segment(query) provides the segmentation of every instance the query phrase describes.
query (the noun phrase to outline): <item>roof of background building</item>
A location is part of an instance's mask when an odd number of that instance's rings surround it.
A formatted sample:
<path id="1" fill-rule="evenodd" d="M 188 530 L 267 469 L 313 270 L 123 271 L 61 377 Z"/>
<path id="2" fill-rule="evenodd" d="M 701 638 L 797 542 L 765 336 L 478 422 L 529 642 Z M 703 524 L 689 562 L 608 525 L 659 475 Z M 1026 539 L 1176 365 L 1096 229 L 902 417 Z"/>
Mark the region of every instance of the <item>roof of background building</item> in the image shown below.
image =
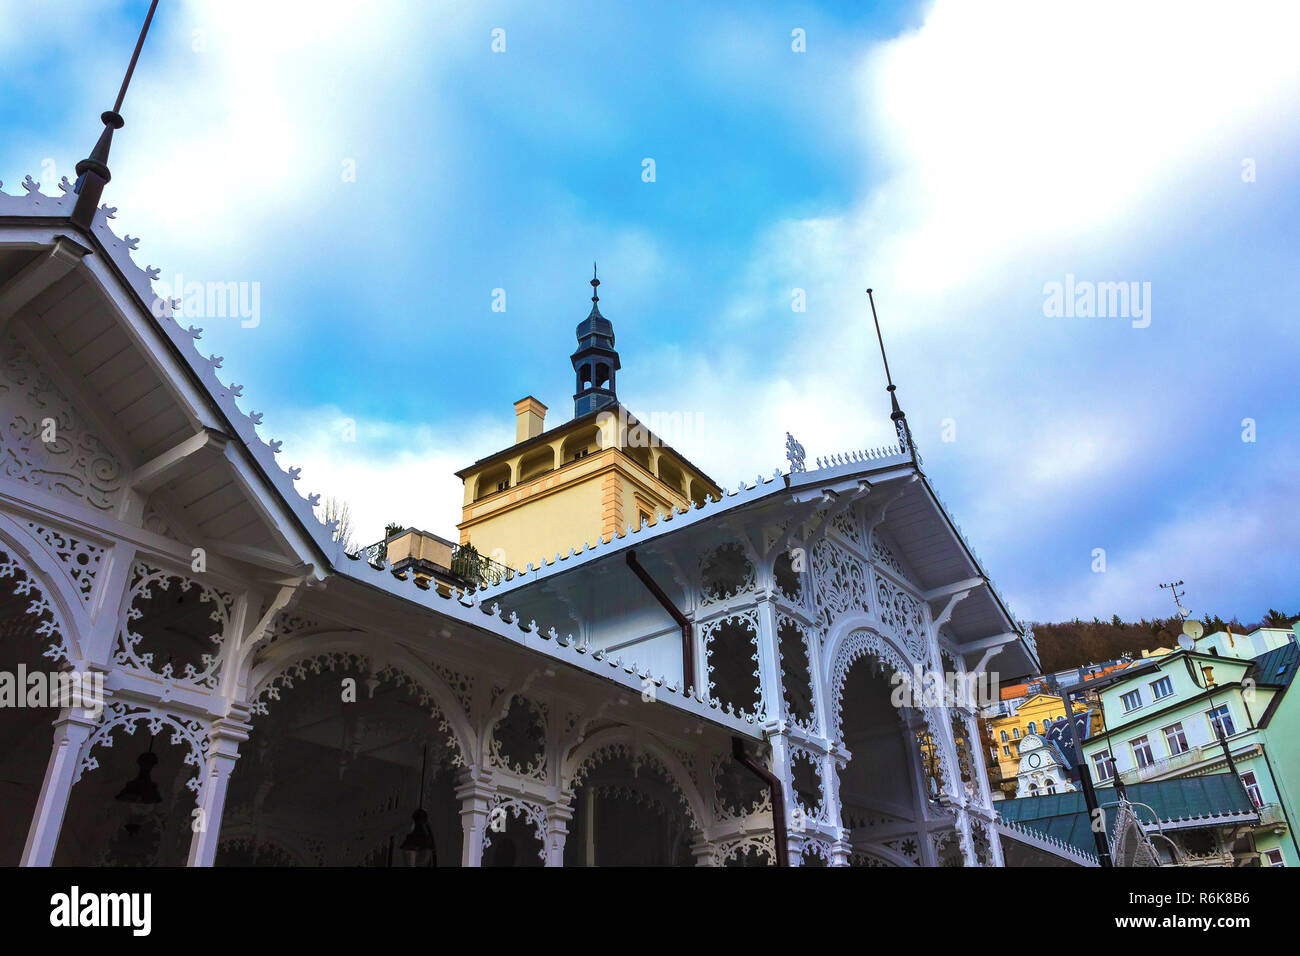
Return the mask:
<path id="1" fill-rule="evenodd" d="M 1220 773 L 1126 785 L 1125 791 L 1131 803 L 1151 807 L 1136 806 L 1135 810 L 1144 823 L 1151 823 L 1151 810 L 1165 828 L 1194 828 L 1258 819 L 1258 813 L 1240 781 L 1233 773 Z M 1089 852 L 1096 850 L 1083 793 L 1074 792 L 1002 801 L 996 805 L 1002 818 Z M 1114 787 L 1097 789 L 1098 805 L 1104 808 L 1115 803 Z M 1117 814 L 1106 812 L 1107 826 L 1112 827 Z"/>
<path id="2" fill-rule="evenodd" d="M 1300 646 L 1293 642 L 1278 647 L 1254 658 L 1258 669 L 1259 678 L 1263 683 L 1280 685 L 1284 687 L 1289 687 L 1296 673 L 1297 663 L 1300 659 Z"/>

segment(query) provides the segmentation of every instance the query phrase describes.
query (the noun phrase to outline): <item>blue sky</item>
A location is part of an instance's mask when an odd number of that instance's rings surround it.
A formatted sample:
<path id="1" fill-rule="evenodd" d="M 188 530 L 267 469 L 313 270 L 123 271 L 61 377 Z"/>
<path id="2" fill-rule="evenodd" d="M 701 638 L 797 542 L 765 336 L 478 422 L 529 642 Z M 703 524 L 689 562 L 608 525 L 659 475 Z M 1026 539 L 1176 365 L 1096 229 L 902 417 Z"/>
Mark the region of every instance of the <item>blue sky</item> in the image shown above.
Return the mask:
<path id="1" fill-rule="evenodd" d="M 1028 620 L 1169 614 L 1159 581 L 1184 578 L 1192 610 L 1256 620 L 1269 606 L 1300 610 L 1296 364 L 1300 291 L 1295 218 L 1300 189 L 1300 66 L 1290 48 L 1300 15 L 1286 4 L 818 4 L 537 5 L 164 0 L 126 103 L 105 200 L 118 207 L 117 229 L 142 237 L 136 260 L 192 280 L 259 282 L 261 324 L 206 320 L 203 347 L 219 354 L 308 490 L 347 498 L 368 541 L 391 519 L 454 536 L 461 491 L 451 472 L 513 439 L 512 401 L 531 393 L 550 406 L 549 425 L 571 415 L 573 327 L 586 313 L 591 260 L 600 260 L 602 311 L 614 321 L 623 362 L 619 397 L 644 416 L 682 414 L 692 426 L 666 438 L 727 487 L 782 466 L 787 429 L 815 456 L 888 442 L 888 408 L 863 289 L 874 286 L 899 391 L 932 479 L 1018 614 Z M 11 192 L 27 172 L 53 186 L 90 147 L 113 96 L 147 3 L 50 0 L 36 17 L 25 4 L 0 0 L 1 177 Z M 1044 315 L 1044 286 L 1064 279 L 1150 283 L 1150 322 Z M 791 310 L 794 288 L 806 290 L 806 312 Z M 493 290 L 505 289 L 506 312 L 492 312 Z M 804 30 L 807 52 L 792 51 L 792 30 Z M 644 159 L 655 160 L 655 182 L 642 181 Z"/>

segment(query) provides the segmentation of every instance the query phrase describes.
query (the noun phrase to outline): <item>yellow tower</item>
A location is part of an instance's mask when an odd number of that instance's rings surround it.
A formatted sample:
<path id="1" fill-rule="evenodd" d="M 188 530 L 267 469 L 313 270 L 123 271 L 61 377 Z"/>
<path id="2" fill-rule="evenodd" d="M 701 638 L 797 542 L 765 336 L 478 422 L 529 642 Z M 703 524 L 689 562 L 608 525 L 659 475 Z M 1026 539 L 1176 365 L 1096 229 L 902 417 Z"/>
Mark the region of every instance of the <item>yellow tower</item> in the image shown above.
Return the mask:
<path id="1" fill-rule="evenodd" d="M 455 473 L 464 482 L 464 505 L 459 528 L 461 545 L 471 544 L 479 555 L 518 570 L 609 538 L 641 523 L 652 523 L 671 508 L 689 508 L 722 494 L 718 485 L 660 438 L 616 400 L 614 376 L 620 365 L 611 322 L 598 312 L 598 279 L 593 276 L 592 310 L 577 329 L 578 348 L 570 357 L 576 374 L 575 417 L 547 431 L 545 424 L 547 407 L 531 395 L 515 402 L 516 443 Z M 680 415 L 649 423 L 666 430 L 681 426 Z"/>

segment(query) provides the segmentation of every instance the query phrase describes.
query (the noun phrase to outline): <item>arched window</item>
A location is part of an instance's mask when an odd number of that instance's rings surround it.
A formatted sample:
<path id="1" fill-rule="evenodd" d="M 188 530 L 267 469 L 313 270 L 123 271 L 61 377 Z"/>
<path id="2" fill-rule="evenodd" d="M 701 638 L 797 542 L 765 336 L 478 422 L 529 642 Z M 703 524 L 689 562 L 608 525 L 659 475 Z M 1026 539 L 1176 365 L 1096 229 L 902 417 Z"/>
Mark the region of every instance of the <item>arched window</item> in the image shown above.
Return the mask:
<path id="1" fill-rule="evenodd" d="M 1036 721 L 1030 721 L 1027 728 L 1027 732 L 1030 734 L 1036 734 Z"/>

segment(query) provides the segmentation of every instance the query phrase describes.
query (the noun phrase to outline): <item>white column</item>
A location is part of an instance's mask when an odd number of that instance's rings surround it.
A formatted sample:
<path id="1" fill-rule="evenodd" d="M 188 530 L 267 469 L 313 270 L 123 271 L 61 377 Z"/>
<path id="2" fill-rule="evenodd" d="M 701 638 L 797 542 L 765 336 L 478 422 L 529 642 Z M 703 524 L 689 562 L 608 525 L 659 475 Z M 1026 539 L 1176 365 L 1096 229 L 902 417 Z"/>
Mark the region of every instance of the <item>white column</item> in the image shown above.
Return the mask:
<path id="1" fill-rule="evenodd" d="M 481 867 L 483 860 L 483 840 L 489 821 L 490 801 L 496 790 L 489 785 L 466 774 L 455 794 L 461 802 L 461 816 L 463 833 L 461 866 L 466 867 Z"/>
<path id="2" fill-rule="evenodd" d="M 215 722 L 209 736 L 209 751 L 198 800 L 198 814 L 191 819 L 193 832 L 187 865 L 193 867 L 209 867 L 213 865 L 220 836 L 224 807 L 230 776 L 239 757 L 239 745 L 248 740 L 249 724 L 233 719 L 222 719 Z"/>
<path id="3" fill-rule="evenodd" d="M 77 769 L 88 739 L 97 723 L 97 718 L 92 719 L 82 710 L 65 710 L 54 723 L 53 746 L 21 861 L 21 866 L 51 866 Z"/>
<path id="4" fill-rule="evenodd" d="M 564 856 L 569 823 L 573 815 L 569 805 L 562 805 L 557 803 L 547 806 L 546 827 L 546 856 L 545 865 L 549 867 L 562 867 L 564 863 Z"/>
<path id="5" fill-rule="evenodd" d="M 715 848 L 713 844 L 701 837 L 691 844 L 691 853 L 694 858 L 696 867 L 715 867 Z"/>

